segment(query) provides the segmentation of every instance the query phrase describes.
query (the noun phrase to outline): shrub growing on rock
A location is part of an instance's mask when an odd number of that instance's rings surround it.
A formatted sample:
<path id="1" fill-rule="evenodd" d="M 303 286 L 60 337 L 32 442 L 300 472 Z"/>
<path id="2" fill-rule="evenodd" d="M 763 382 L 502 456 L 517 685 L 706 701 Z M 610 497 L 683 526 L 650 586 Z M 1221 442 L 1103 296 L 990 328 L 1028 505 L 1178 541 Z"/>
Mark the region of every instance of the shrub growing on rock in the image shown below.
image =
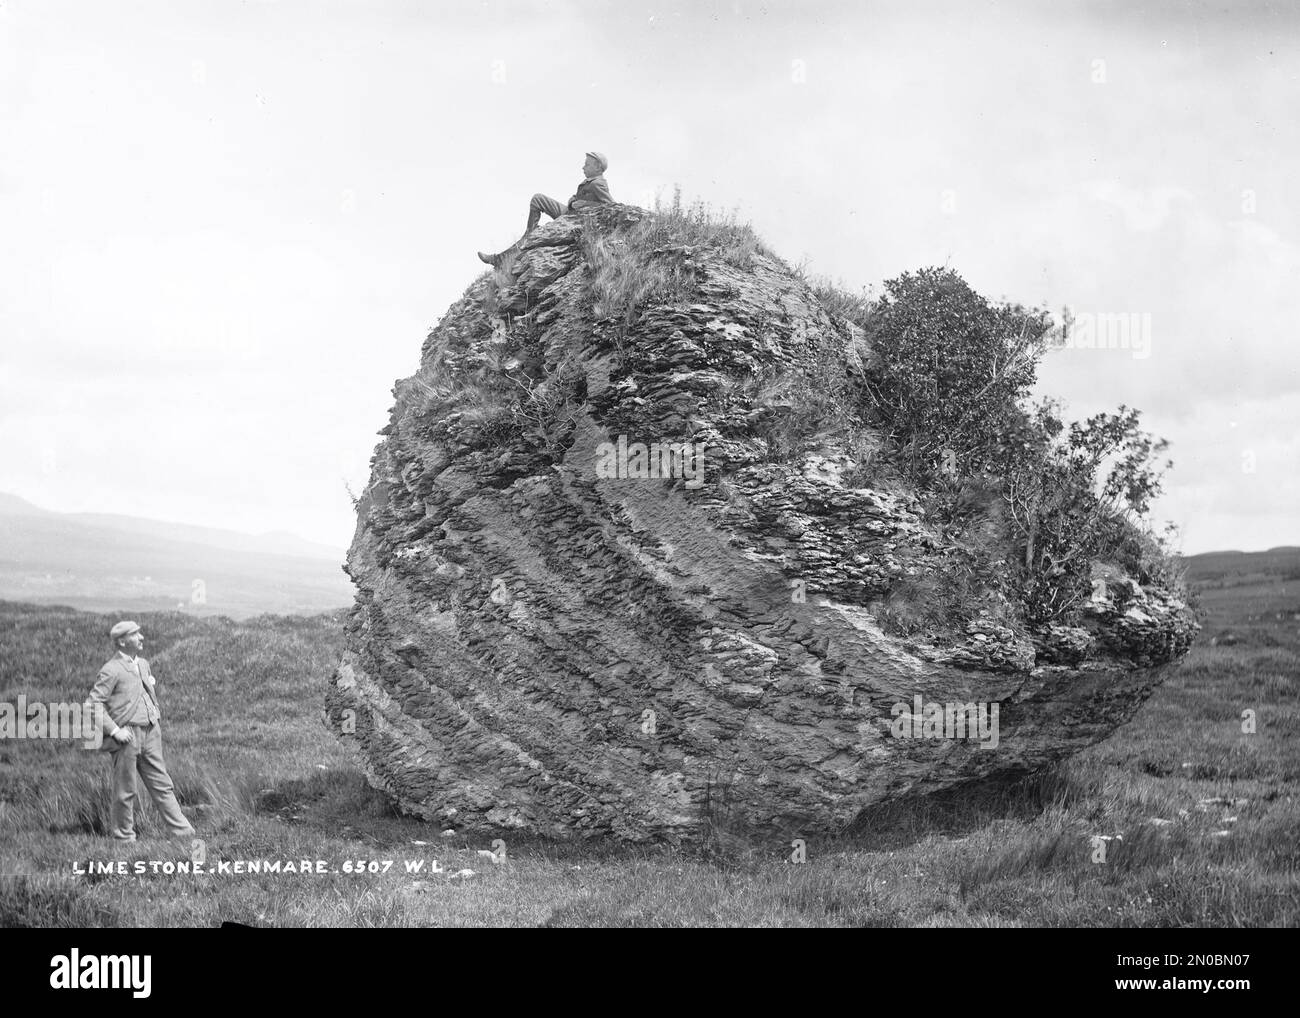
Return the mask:
<path id="1" fill-rule="evenodd" d="M 1152 498 L 1159 493 L 1161 471 L 1155 462 L 1168 444 L 1140 430 L 1138 411 L 1127 408 L 1066 425 L 1055 402 L 1029 408 L 1028 397 L 1053 324 L 1046 312 L 1014 304 L 992 304 L 969 287 L 957 272 L 946 268 L 927 268 L 886 282 L 884 297 L 861 320 L 876 356 L 865 383 L 875 417 L 887 435 L 900 470 L 921 490 L 926 505 L 941 525 L 958 519 L 972 492 L 995 487 L 1004 508 L 1001 554 L 985 554 L 985 559 L 1004 558 L 1013 567 L 1008 575 L 1024 606 L 1026 622 L 1036 626 L 1073 618 L 1089 594 L 1091 561 L 1095 558 L 1127 559 L 1151 576 L 1168 576 L 1169 551 L 1142 524 Z"/>

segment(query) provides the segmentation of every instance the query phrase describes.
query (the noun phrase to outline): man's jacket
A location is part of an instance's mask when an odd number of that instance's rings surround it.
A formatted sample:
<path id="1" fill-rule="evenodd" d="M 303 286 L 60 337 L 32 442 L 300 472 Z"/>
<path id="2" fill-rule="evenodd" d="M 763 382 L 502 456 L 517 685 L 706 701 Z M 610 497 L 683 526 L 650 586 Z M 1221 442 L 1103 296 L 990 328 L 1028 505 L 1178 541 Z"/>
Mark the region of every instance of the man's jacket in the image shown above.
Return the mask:
<path id="1" fill-rule="evenodd" d="M 140 671 L 140 677 L 133 671 L 120 654 L 115 654 L 101 669 L 86 702 L 86 704 L 103 704 L 102 724 L 104 736 L 101 748 L 110 751 L 119 748 L 119 743 L 110 736 L 116 729 L 130 723 L 143 723 L 151 704 L 156 717 L 160 715 L 155 688 L 155 680 L 151 674 L 147 660 L 140 656 L 135 659 Z"/>
<path id="2" fill-rule="evenodd" d="M 602 173 L 594 177 L 585 179 L 578 186 L 576 192 L 569 202 L 570 209 L 574 201 L 580 200 L 601 203 L 609 203 L 613 201 L 607 182 Z"/>

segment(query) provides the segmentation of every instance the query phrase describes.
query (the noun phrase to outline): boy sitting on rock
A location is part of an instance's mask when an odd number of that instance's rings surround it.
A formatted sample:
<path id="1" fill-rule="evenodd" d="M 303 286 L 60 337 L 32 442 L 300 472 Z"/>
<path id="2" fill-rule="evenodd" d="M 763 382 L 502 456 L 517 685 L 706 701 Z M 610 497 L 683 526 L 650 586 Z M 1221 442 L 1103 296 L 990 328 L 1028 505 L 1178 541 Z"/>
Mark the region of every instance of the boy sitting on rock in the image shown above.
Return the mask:
<path id="1" fill-rule="evenodd" d="M 575 194 L 566 205 L 546 195 L 539 193 L 533 195 L 530 201 L 528 219 L 524 235 L 509 248 L 497 254 L 489 254 L 481 251 L 477 253 L 480 260 L 496 267 L 505 256 L 514 251 L 538 224 L 541 213 L 545 212 L 554 219 L 594 205 L 612 202 L 613 200 L 603 174 L 609 164 L 606 157 L 598 152 L 591 151 L 586 153 L 583 169 L 585 179 L 578 186 Z"/>

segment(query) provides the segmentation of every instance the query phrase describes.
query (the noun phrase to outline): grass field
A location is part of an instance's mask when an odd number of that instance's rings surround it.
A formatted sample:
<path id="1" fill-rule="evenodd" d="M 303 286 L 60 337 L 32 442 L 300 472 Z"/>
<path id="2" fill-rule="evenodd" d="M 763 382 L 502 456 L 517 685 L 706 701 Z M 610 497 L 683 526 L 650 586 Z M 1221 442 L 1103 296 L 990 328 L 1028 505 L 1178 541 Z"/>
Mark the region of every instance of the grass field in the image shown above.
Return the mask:
<path id="1" fill-rule="evenodd" d="M 226 921 L 272 926 L 546 925 L 551 926 L 1295 926 L 1300 919 L 1300 708 L 1300 595 L 1296 582 L 1267 574 L 1204 591 L 1205 626 L 1201 641 L 1130 724 L 1079 757 L 1015 785 L 983 788 L 882 809 L 836 840 L 807 842 L 805 863 L 791 862 L 791 845 L 719 843 L 691 852 L 509 840 L 499 864 L 479 853 L 493 848 L 401 817 L 369 786 L 321 721 L 322 692 L 342 645 L 337 617 L 264 617 L 236 624 L 166 612 L 140 618 L 162 699 L 165 750 L 183 807 L 195 822 L 210 869 L 219 860 L 320 860 L 341 871 L 327 874 L 75 874 L 89 860 L 187 860 L 190 849 L 161 839 L 152 804 L 146 805 L 141 842 L 119 853 L 105 836 L 109 792 L 107 756 L 64 741 L 0 741 L 0 926 L 210 926 Z M 0 601 L 0 701 L 81 701 L 106 656 L 109 616 Z M 344 873 L 344 862 L 393 860 L 387 873 Z M 1255 710 L 1257 733 L 1242 734 L 1244 710 Z M 408 874 L 404 862 L 421 860 L 426 871 Z"/>

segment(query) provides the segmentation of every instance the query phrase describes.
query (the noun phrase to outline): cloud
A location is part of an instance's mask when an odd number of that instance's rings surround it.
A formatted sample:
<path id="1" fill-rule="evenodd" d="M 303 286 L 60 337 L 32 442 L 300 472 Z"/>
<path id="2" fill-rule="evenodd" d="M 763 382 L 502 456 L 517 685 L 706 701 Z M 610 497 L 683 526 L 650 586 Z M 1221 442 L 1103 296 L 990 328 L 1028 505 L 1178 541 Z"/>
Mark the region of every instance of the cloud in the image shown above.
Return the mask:
<path id="1" fill-rule="evenodd" d="M 1189 190 L 1182 187 L 1159 187 L 1144 189 L 1128 187 L 1115 180 L 1095 180 L 1084 183 L 1083 191 L 1088 198 L 1115 206 L 1122 211 L 1126 228 L 1131 231 L 1146 232 L 1157 230 L 1166 223 L 1178 203 L 1196 204 L 1196 196 Z"/>

